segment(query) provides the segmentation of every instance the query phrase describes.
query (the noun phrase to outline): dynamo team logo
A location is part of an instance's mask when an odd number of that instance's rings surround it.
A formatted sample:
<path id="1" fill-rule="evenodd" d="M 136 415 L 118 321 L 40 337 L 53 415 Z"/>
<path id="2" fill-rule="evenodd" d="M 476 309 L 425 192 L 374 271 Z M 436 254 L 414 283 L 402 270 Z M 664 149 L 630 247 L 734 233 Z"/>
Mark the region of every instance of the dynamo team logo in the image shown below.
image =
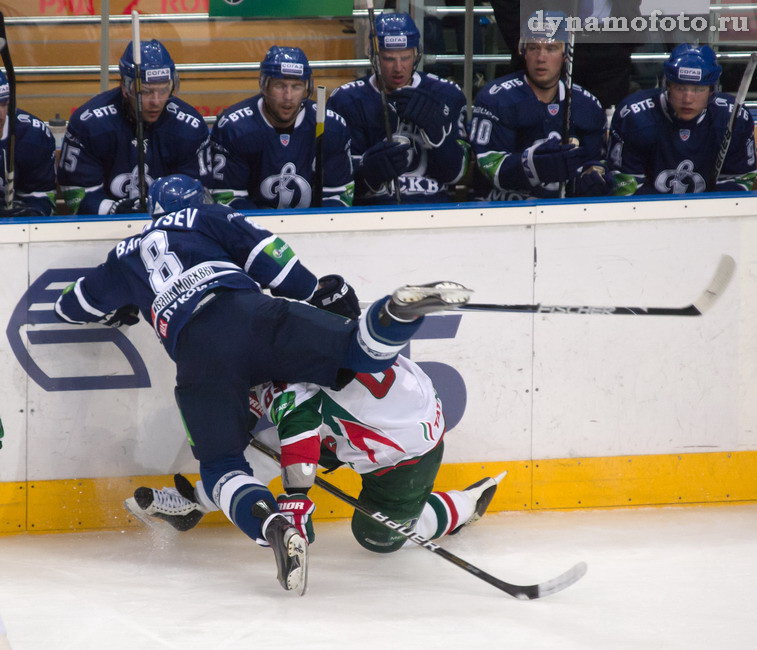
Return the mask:
<path id="1" fill-rule="evenodd" d="M 668 169 L 658 174 L 654 184 L 658 192 L 663 193 L 681 194 L 688 193 L 697 193 L 705 191 L 706 183 L 702 175 L 694 170 L 694 164 L 691 160 L 685 159 L 674 170 Z"/>
<path id="2" fill-rule="evenodd" d="M 278 200 L 277 209 L 288 208 L 305 208 L 310 206 L 312 193 L 311 188 L 307 180 L 298 174 L 294 163 L 289 162 L 283 166 L 280 173 L 269 176 L 260 185 L 261 194 L 268 200 Z"/>

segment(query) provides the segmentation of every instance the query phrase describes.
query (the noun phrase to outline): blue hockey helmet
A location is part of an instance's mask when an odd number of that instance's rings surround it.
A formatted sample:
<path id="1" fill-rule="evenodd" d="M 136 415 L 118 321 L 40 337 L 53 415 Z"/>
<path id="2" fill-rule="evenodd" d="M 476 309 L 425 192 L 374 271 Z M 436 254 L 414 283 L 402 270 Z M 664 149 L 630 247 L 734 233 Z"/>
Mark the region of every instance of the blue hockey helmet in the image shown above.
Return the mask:
<path id="1" fill-rule="evenodd" d="M 4 103 L 9 101 L 10 97 L 10 89 L 8 80 L 4 72 L 0 69 L 0 103 Z"/>
<path id="2" fill-rule="evenodd" d="M 148 212 L 155 218 L 189 207 L 196 207 L 209 202 L 205 188 L 200 181 L 183 174 L 174 174 L 157 178 L 149 188 L 148 199 Z"/>
<path id="3" fill-rule="evenodd" d="M 533 13 L 525 20 L 521 26 L 519 44 L 519 52 L 523 56 L 526 44 L 537 42 L 554 42 L 569 43 L 568 24 L 568 17 L 563 11 L 547 10 L 540 10 Z"/>
<path id="4" fill-rule="evenodd" d="M 178 75 L 176 71 L 174 62 L 165 46 L 159 40 L 153 39 L 149 41 L 140 41 L 141 64 L 140 69 L 141 82 L 145 84 L 172 82 L 172 94 L 178 89 Z M 133 56 L 132 41 L 127 46 L 119 62 L 119 69 L 123 82 L 130 86 L 136 78 L 135 65 Z"/>
<path id="5" fill-rule="evenodd" d="M 667 82 L 690 85 L 717 86 L 723 68 L 717 62 L 717 58 L 713 49 L 706 45 L 698 46 L 684 43 L 676 47 L 672 52 L 669 58 L 664 64 L 664 75 Z"/>
<path id="6" fill-rule="evenodd" d="M 406 13 L 383 13 L 375 18 L 375 28 L 379 51 L 385 51 L 411 49 L 416 49 L 416 58 L 414 64 L 414 70 L 420 61 L 422 54 L 422 44 L 419 30 L 410 15 Z M 370 45 L 371 59 L 375 55 L 373 48 L 373 41 Z"/>
<path id="7" fill-rule="evenodd" d="M 269 50 L 260 65 L 260 88 L 264 90 L 270 78 L 283 79 L 299 79 L 305 81 L 307 85 L 308 95 L 312 92 L 313 85 L 312 72 L 308 59 L 303 50 L 296 47 L 285 47 L 273 45 Z"/>

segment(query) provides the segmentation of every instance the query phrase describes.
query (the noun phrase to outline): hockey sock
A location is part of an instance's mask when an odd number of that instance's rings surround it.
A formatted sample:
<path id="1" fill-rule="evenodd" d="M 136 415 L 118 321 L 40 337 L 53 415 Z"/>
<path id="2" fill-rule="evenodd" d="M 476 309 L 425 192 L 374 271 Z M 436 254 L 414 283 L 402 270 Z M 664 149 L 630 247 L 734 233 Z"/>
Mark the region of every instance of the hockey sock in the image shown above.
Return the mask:
<path id="1" fill-rule="evenodd" d="M 235 470 L 223 475 L 214 485 L 212 492 L 213 500 L 230 520 L 243 532 L 261 546 L 269 546 L 262 534 L 261 527 L 263 522 L 260 518 L 252 514 L 252 507 L 258 500 L 263 500 L 269 503 L 273 511 L 278 510 L 274 496 L 260 481 L 249 474 L 239 470 Z"/>
<path id="2" fill-rule="evenodd" d="M 347 367 L 360 372 L 378 372 L 385 369 L 390 364 L 416 332 L 424 319 L 420 318 L 408 323 L 403 323 L 390 319 L 385 323 L 380 320 L 380 313 L 383 306 L 390 298 L 388 296 L 375 302 L 360 317 L 356 334 L 356 339 L 351 342 L 347 356 Z"/>
<path id="3" fill-rule="evenodd" d="M 443 536 L 464 523 L 472 517 L 475 511 L 476 503 L 472 497 L 464 492 L 455 490 L 447 492 L 432 492 L 424 507 L 414 531 L 427 539 L 435 539 Z M 413 542 L 407 541 L 404 546 L 415 546 Z"/>

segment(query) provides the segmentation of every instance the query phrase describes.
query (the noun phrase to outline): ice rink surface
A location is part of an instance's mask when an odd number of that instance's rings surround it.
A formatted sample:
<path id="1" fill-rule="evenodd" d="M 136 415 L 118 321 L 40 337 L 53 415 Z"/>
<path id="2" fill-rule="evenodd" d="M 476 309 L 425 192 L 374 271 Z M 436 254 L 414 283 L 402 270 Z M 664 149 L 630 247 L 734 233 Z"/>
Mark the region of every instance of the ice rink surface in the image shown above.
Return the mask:
<path id="1" fill-rule="evenodd" d="M 712 507 L 645 508 L 624 510 L 494 513 L 456 536 L 441 541 L 446 549 L 505 581 L 526 584 L 550 579 L 582 559 L 588 563 L 588 575 L 570 588 L 542 600 L 518 601 L 430 552 L 416 548 L 381 557 L 362 550 L 352 538 L 346 521 L 316 524 L 317 541 L 311 549 L 309 590 L 302 599 L 284 592 L 276 582 L 273 556 L 230 527 L 200 528 L 187 533 L 138 531 L 0 537 L 0 610 L 13 650 L 212 650 L 287 648 L 443 648 L 668 649 L 745 649 L 757 647 L 757 504 Z"/>

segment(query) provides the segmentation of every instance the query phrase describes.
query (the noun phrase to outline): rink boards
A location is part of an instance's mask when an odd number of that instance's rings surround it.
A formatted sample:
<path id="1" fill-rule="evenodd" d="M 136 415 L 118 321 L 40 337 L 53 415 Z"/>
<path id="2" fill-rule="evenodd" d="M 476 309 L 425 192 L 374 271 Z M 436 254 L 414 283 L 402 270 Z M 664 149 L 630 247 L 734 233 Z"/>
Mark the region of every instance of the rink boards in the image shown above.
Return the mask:
<path id="1" fill-rule="evenodd" d="M 415 209 L 261 213 L 255 220 L 285 238 L 316 275 L 339 272 L 354 285 L 361 300 L 377 298 L 403 284 L 451 278 L 475 289 L 475 302 L 571 305 L 686 306 L 705 289 L 723 253 L 737 260 L 736 275 L 719 302 L 702 318 L 559 314 L 461 313 L 429 317 L 408 352 L 432 376 L 445 405 L 448 423 L 445 459 L 437 488 L 461 488 L 489 473 L 510 471 L 492 506 L 494 510 L 602 507 L 680 503 L 717 503 L 757 500 L 757 237 L 757 196 L 721 196 L 707 198 L 453 206 Z M 164 486 L 176 470 L 191 475 L 196 471 L 173 400 L 173 366 L 146 323 L 122 331 L 96 326 L 77 328 L 55 322 L 51 305 L 61 288 L 98 263 L 118 240 L 141 231 L 144 219 L 64 219 L 0 222 L 0 308 L 6 328 L 0 355 L 0 416 L 5 431 L 0 452 L 0 533 L 132 526 L 120 504 L 138 484 Z M 318 517 L 349 517 L 348 507 L 317 491 Z M 355 495 L 360 485 L 352 473 L 342 469 L 328 477 Z"/>

